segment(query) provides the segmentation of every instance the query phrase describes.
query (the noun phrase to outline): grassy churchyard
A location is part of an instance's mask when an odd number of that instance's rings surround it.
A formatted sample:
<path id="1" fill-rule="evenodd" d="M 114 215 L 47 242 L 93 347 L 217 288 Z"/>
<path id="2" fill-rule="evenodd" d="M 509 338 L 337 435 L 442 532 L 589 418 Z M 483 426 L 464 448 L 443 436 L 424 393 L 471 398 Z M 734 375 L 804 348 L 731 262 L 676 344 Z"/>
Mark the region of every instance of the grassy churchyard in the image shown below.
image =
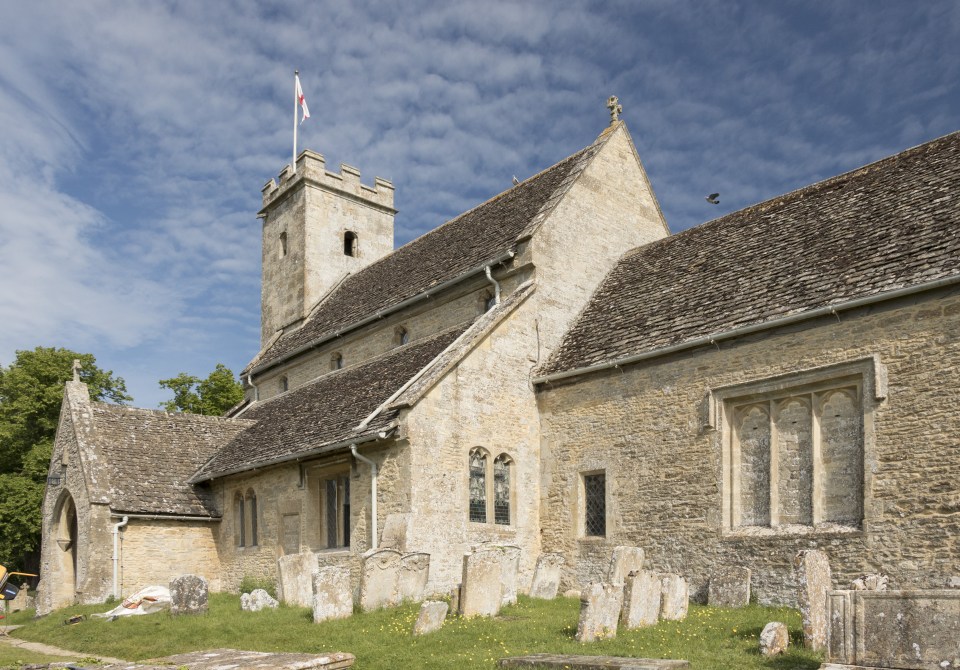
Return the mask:
<path id="1" fill-rule="evenodd" d="M 309 609 L 288 607 L 254 613 L 241 611 L 237 595 L 211 594 L 208 614 L 173 618 L 166 612 L 111 621 L 91 618 L 89 614 L 106 611 L 110 606 L 73 606 L 40 619 L 23 618 L 12 623 L 26 623 L 12 634 L 19 638 L 55 645 L 86 656 L 98 655 L 137 660 L 199 650 L 225 647 L 250 650 L 303 652 L 344 651 L 356 654 L 358 670 L 409 668 L 441 669 L 494 668 L 497 658 L 540 652 L 688 659 L 697 670 L 817 669 L 823 657 L 802 649 L 799 614 L 795 609 L 752 606 L 741 609 L 725 609 L 691 605 L 689 616 L 682 622 L 662 622 L 656 627 L 633 631 L 621 630 L 616 638 L 582 645 L 574 640 L 580 601 L 565 597 L 550 602 L 522 597 L 517 605 L 504 608 L 498 617 L 490 619 L 449 617 L 440 631 L 416 638 L 410 634 L 420 606 L 413 604 L 366 614 L 357 614 L 348 619 L 314 624 Z M 790 627 L 792 648 L 786 655 L 771 659 L 758 655 L 758 638 L 763 625 L 776 619 Z M 63 621 L 77 614 L 87 615 L 87 619 L 68 626 Z M 0 656 L 0 667 L 10 667 L 7 656 Z"/>

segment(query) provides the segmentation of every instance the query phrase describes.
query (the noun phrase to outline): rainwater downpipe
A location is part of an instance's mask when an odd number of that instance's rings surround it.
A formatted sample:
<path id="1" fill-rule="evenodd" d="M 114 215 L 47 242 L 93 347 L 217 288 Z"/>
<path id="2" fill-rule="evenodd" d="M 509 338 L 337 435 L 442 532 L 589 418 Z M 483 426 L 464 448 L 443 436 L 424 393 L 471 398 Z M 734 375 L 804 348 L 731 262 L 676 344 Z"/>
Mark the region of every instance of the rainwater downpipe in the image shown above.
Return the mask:
<path id="1" fill-rule="evenodd" d="M 371 549 L 377 549 L 378 545 L 377 503 L 377 492 L 378 470 L 376 463 L 372 460 L 358 453 L 356 443 L 350 445 L 351 452 L 354 457 L 370 466 L 372 479 L 371 484 L 371 529 L 372 533 L 371 540 Z"/>
<path id="2" fill-rule="evenodd" d="M 494 298 L 497 305 L 500 303 L 501 291 L 500 284 L 493 278 L 491 270 L 491 266 L 485 266 L 485 272 L 486 276 L 490 282 L 494 285 L 495 293 Z"/>
<path id="3" fill-rule="evenodd" d="M 120 599 L 119 586 L 119 530 L 128 523 L 129 517 L 125 515 L 120 522 L 113 525 L 113 532 L 113 594 L 114 598 Z"/>

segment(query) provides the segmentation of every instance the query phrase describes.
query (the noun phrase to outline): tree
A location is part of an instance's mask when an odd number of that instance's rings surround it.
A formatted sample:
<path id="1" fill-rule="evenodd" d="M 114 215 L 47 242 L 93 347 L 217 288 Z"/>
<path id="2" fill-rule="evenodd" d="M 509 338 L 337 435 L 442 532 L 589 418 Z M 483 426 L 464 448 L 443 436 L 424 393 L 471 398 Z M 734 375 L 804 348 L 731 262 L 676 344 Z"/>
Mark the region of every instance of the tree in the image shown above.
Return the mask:
<path id="1" fill-rule="evenodd" d="M 161 407 L 171 412 L 180 412 L 219 416 L 243 400 L 244 395 L 242 386 L 229 368 L 219 362 L 213 371 L 204 379 L 182 372 L 175 377 L 158 381 L 161 387 L 173 391 L 174 395 L 173 399 L 161 403 Z"/>
<path id="2" fill-rule="evenodd" d="M 7 367 L 0 366 L 0 564 L 20 564 L 39 549 L 41 522 L 41 503 L 63 396 L 64 383 L 73 377 L 73 362 L 78 359 L 81 363 L 80 380 L 86 383 L 92 400 L 124 403 L 133 399 L 127 394 L 124 380 L 98 367 L 94 356 L 60 348 L 37 347 L 33 350 L 16 351 L 14 362 Z"/>

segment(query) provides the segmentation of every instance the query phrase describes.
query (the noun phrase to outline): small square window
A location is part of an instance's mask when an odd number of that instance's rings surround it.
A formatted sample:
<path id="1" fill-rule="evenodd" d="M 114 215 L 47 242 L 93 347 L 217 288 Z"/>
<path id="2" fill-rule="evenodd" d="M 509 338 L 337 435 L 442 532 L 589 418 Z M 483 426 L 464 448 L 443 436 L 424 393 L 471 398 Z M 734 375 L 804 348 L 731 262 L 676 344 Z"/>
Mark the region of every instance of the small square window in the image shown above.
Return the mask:
<path id="1" fill-rule="evenodd" d="M 585 536 L 604 537 L 606 533 L 605 484 L 605 473 L 596 473 L 583 476 L 584 498 L 584 532 Z"/>

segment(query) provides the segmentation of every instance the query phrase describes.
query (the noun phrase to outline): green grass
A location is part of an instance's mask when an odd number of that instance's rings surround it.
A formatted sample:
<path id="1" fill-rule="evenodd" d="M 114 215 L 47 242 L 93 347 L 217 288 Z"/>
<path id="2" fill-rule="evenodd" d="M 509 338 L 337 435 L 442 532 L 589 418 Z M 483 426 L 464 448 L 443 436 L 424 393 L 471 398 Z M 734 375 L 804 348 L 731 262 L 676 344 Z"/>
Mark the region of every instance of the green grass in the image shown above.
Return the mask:
<path id="1" fill-rule="evenodd" d="M 47 664 L 59 661 L 76 661 L 80 658 L 70 658 L 48 655 L 34 652 L 18 648 L 4 643 L 0 643 L 0 669 L 6 670 L 18 668 L 24 665 L 31 664 Z"/>
<path id="2" fill-rule="evenodd" d="M 413 667 L 436 669 L 494 668 L 497 658 L 540 652 L 688 659 L 694 668 L 705 670 L 795 669 L 816 670 L 823 658 L 795 646 L 787 655 L 767 660 L 758 654 L 758 635 L 767 621 L 780 620 L 790 627 L 793 646 L 799 643 L 800 618 L 796 610 L 753 605 L 739 610 L 692 606 L 686 620 L 635 631 L 621 631 L 615 639 L 580 645 L 574 638 L 580 601 L 567 598 L 545 601 L 524 598 L 494 619 L 449 618 L 441 631 L 415 639 L 410 633 L 419 608 L 413 605 L 353 616 L 349 619 L 313 624 L 308 609 L 287 607 L 255 613 L 240 611 L 238 596 L 214 593 L 210 599 L 210 610 L 206 615 L 171 618 L 167 612 L 112 621 L 90 619 L 66 627 L 62 622 L 71 615 L 105 611 L 105 606 L 75 606 L 31 622 L 14 633 L 19 637 L 51 644 L 84 653 L 138 660 L 191 651 L 223 647 L 264 651 L 295 651 L 300 652 L 347 651 L 356 655 L 359 670 Z"/>

